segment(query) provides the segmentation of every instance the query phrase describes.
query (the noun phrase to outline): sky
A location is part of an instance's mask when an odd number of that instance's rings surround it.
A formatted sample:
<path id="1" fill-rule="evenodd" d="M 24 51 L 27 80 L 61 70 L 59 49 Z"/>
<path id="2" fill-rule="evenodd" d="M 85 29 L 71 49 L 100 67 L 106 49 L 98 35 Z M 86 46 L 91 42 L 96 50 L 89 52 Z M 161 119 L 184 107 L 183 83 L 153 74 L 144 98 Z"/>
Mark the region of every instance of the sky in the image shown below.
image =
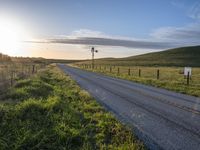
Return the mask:
<path id="1" fill-rule="evenodd" d="M 95 56 L 96 58 L 109 57 L 123 57 L 164 50 L 171 48 L 178 47 L 196 45 L 200 44 L 200 0 L 108 0 L 22 0 L 0 0 L 0 52 L 15 56 L 23 56 L 66 59 L 85 59 L 91 57 L 91 47 L 93 46 L 100 51 Z"/>

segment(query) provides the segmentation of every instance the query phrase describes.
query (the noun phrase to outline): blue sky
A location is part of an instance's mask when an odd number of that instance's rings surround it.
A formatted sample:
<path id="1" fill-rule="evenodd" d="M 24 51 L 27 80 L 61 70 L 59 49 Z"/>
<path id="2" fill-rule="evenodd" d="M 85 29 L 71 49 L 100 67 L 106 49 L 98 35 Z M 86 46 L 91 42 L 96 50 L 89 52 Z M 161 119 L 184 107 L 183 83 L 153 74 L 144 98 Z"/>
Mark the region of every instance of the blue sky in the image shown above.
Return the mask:
<path id="1" fill-rule="evenodd" d="M 82 59 L 90 57 L 88 50 L 93 45 L 100 49 L 100 53 L 96 57 L 123 57 L 131 55 L 135 55 L 153 51 L 163 50 L 168 48 L 200 44 L 200 0 L 108 0 L 44 0 L 0 0 L 0 15 L 2 14 L 11 18 L 14 18 L 25 24 L 32 34 L 32 39 L 23 39 L 26 41 L 30 41 L 22 45 L 21 50 L 16 50 L 15 55 L 26 55 L 47 57 L 52 58 L 54 57 L 59 58 Z"/>

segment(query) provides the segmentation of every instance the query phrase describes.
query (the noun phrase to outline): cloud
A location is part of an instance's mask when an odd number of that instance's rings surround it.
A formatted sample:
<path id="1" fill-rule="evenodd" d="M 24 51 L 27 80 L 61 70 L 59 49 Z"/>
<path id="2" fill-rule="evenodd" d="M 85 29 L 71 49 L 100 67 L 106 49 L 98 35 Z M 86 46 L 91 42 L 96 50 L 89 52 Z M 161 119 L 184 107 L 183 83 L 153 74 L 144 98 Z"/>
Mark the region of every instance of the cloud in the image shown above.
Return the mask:
<path id="1" fill-rule="evenodd" d="M 172 1 L 170 2 L 173 7 L 174 5 L 174 7 L 182 9 L 185 8 L 185 3 L 183 1 L 175 0 L 177 1 Z"/>
<path id="2" fill-rule="evenodd" d="M 171 47 L 172 46 L 168 43 L 164 42 L 160 42 L 142 41 L 137 41 L 129 40 L 117 39 L 93 37 L 77 37 L 79 38 L 71 39 L 67 38 L 63 39 L 49 39 L 47 43 L 52 43 L 69 44 L 76 44 L 89 45 L 93 45 L 110 46 L 116 46 L 132 48 L 138 48 L 145 49 L 143 48 L 150 49 L 163 49 Z"/>
<path id="3" fill-rule="evenodd" d="M 30 41 L 32 42 L 39 43 L 60 44 L 68 44 L 79 45 L 84 47 L 93 46 L 100 46 L 119 47 L 123 47 L 135 49 L 140 49 L 145 50 L 143 49 L 160 50 L 167 49 L 176 47 L 192 45 L 196 45 L 200 44 L 200 24 L 196 23 L 195 24 L 191 24 L 183 27 L 165 27 L 154 30 L 150 35 L 150 39 L 140 39 L 129 37 L 117 36 L 109 35 L 99 31 L 94 31 L 86 29 L 82 29 L 74 31 L 69 35 L 61 36 L 56 37 L 58 38 L 44 39 L 46 40 Z"/>
<path id="4" fill-rule="evenodd" d="M 187 0 L 174 0 L 170 2 L 172 6 L 176 7 L 176 8 L 184 10 L 187 17 L 189 17 L 195 20 L 200 20 L 200 1 L 198 0 L 189 1 Z"/>
<path id="5" fill-rule="evenodd" d="M 103 33 L 104 32 L 90 30 L 88 29 L 79 29 L 81 30 L 76 30 L 72 32 L 70 36 L 65 36 L 69 38 L 69 37 L 73 38 L 74 36 L 74 38 L 81 37 L 107 37 L 109 36 Z"/>
<path id="6" fill-rule="evenodd" d="M 194 3 L 188 11 L 188 16 L 194 19 L 195 19 L 199 20 L 200 18 L 200 2 L 198 1 L 195 3 Z"/>
<path id="7" fill-rule="evenodd" d="M 102 32 L 98 31 L 94 31 L 86 29 L 79 29 L 81 30 L 74 31 L 69 35 L 64 36 L 60 36 L 56 38 L 42 40 L 38 40 L 32 41 L 31 42 L 37 43 L 41 43 L 68 44 L 80 45 L 89 46 L 105 46 L 124 47 L 130 48 L 147 49 L 164 49 L 168 48 L 173 47 L 172 44 L 166 42 L 152 41 L 145 39 L 139 39 L 127 37 L 120 36 L 116 36 L 108 35 Z"/>
<path id="8" fill-rule="evenodd" d="M 160 28 L 155 30 L 150 34 L 152 38 L 163 41 L 173 42 L 176 43 L 189 44 L 193 45 L 194 44 L 200 44 L 200 24 L 198 23 L 193 23 L 195 24 L 190 24 L 186 26 L 182 27 L 168 27 Z"/>

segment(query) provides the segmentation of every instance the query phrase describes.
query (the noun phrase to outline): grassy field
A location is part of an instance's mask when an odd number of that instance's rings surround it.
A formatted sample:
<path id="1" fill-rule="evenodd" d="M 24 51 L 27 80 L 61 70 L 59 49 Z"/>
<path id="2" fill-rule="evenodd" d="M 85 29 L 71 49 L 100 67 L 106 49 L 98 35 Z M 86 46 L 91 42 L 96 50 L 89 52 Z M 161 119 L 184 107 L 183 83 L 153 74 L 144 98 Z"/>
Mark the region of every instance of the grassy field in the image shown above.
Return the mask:
<path id="1" fill-rule="evenodd" d="M 75 149 L 73 150 L 81 149 L 85 150 L 92 149 L 137 149 L 145 149 L 142 143 L 135 138 L 131 130 L 124 126 L 114 118 L 111 114 L 107 112 L 85 91 L 80 89 L 80 88 L 69 76 L 65 76 L 56 66 L 51 66 L 33 76 L 29 79 L 21 80 L 12 88 L 9 91 L 0 102 L 0 149 L 4 150 L 11 149 Z"/>
<path id="2" fill-rule="evenodd" d="M 141 55 L 128 57 L 124 58 L 108 58 L 96 59 L 95 62 L 98 65 L 107 65 L 126 66 L 166 66 L 171 67 L 175 66 L 180 67 L 188 66 L 195 67 L 200 67 L 200 46 L 192 46 L 188 47 L 184 47 L 166 50 L 165 51 L 149 53 Z M 88 64 L 92 62 L 90 61 L 85 61 L 84 64 L 88 63 Z M 84 62 L 79 62 L 82 63 Z"/>
<path id="3" fill-rule="evenodd" d="M 134 81 L 145 84 L 163 88 L 191 95 L 200 97 L 200 68 L 193 68 L 192 71 L 192 78 L 191 78 L 189 86 L 187 85 L 187 81 L 184 77 L 182 73 L 183 71 L 183 67 L 155 67 L 135 66 L 114 66 L 96 65 L 94 70 L 93 71 L 97 72 L 111 76 L 128 80 Z M 81 68 L 92 71 L 93 70 L 89 66 L 81 65 L 77 65 Z M 158 68 L 160 73 L 159 79 L 157 79 L 157 72 Z M 139 78 L 139 68 L 141 71 L 141 75 Z M 130 76 L 129 73 L 129 68 L 130 70 Z M 118 67 L 119 69 L 119 74 L 118 71 Z"/>
<path id="4" fill-rule="evenodd" d="M 8 88 L 14 85 L 16 81 L 20 79 L 25 78 L 32 75 L 38 71 L 36 70 L 38 70 L 44 67 L 44 64 L 29 63 L 19 62 L 14 62 L 10 61 L 12 62 L 1 62 L 0 65 L 0 93 L 5 92 L 7 89 Z"/>

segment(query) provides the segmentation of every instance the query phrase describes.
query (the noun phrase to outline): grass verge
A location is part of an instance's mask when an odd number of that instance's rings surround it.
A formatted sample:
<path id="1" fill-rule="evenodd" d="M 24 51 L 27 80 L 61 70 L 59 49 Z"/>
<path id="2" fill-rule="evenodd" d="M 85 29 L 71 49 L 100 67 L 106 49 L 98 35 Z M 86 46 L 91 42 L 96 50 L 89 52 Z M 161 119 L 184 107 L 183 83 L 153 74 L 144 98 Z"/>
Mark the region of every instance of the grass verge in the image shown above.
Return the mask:
<path id="1" fill-rule="evenodd" d="M 190 84 L 188 87 L 187 83 L 182 74 L 178 74 L 181 69 L 182 68 L 174 67 L 159 67 L 161 72 L 160 79 L 156 79 L 156 73 L 155 73 L 157 69 L 152 67 L 144 67 L 140 66 L 134 67 L 120 66 L 120 73 L 117 72 L 118 67 L 117 66 L 112 68 L 112 72 L 109 71 L 111 70 L 107 67 L 106 71 L 102 65 L 100 70 L 99 68 L 93 70 L 80 67 L 82 69 L 99 73 L 113 77 L 123 79 L 140 83 L 166 89 L 177 92 L 194 96 L 199 97 L 200 97 L 200 69 L 198 68 L 194 68 L 193 71 L 194 76 L 193 74 L 191 81 L 190 79 Z M 139 67 L 142 70 L 141 77 L 138 76 L 138 71 Z M 128 69 L 131 68 L 131 73 L 132 74 L 128 75 Z"/>
<path id="2" fill-rule="evenodd" d="M 69 76 L 65 76 L 56 66 L 51 66 L 31 78 L 32 79 L 21 80 L 12 88 L 1 102 L 0 105 L 0 149 L 57 149 L 84 149 L 82 150 L 91 149 L 145 149 L 144 145 L 134 137 L 131 130 L 124 126 L 114 118 L 111 114 L 107 112 L 85 91 L 80 88 Z"/>

